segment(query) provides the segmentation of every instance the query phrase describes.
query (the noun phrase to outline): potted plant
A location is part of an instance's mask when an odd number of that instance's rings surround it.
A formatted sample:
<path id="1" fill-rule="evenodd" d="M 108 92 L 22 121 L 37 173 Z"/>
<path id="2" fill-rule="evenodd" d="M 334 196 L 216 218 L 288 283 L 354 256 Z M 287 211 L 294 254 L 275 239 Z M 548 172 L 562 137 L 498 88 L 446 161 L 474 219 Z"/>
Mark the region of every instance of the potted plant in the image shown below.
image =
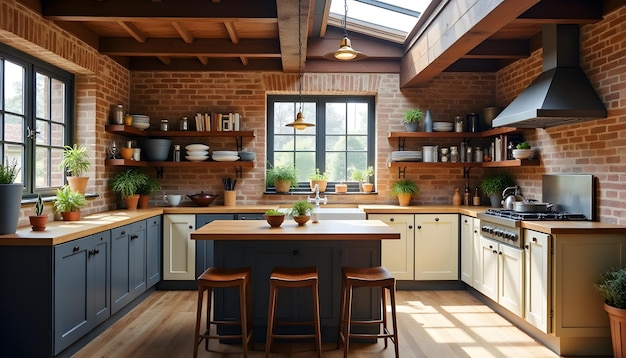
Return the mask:
<path id="1" fill-rule="evenodd" d="M 604 307 L 609 316 L 614 357 L 619 358 L 626 358 L 626 268 L 614 268 L 602 274 L 600 279 L 595 285 L 596 290 L 603 296 L 605 300 Z"/>
<path id="2" fill-rule="evenodd" d="M 483 193 L 490 198 L 491 206 L 495 208 L 501 206 L 502 196 L 502 192 L 508 187 L 514 185 L 514 181 L 506 174 L 498 174 L 491 176 L 487 177 L 481 182 L 480 187 Z"/>
<path id="3" fill-rule="evenodd" d="M 264 217 L 268 224 L 272 227 L 280 227 L 283 222 L 285 218 L 285 213 L 275 209 L 270 209 L 266 211 L 265 210 Z"/>
<path id="4" fill-rule="evenodd" d="M 528 142 L 524 141 L 516 145 L 515 149 L 512 150 L 512 154 L 515 159 L 526 159 L 530 158 L 533 154 L 533 150 L 532 150 L 530 145 Z"/>
<path id="5" fill-rule="evenodd" d="M 412 195 L 416 195 L 419 193 L 419 189 L 417 185 L 413 180 L 407 179 L 400 179 L 393 184 L 391 192 L 392 197 L 397 198 L 400 206 L 409 206 Z"/>
<path id="6" fill-rule="evenodd" d="M 149 200 L 151 195 L 161 190 L 161 186 L 155 178 L 146 175 L 145 179 L 145 183 L 139 186 L 137 190 L 137 194 L 139 194 L 138 208 L 147 208 L 149 204 Z"/>
<path id="7" fill-rule="evenodd" d="M 21 201 L 24 188 L 23 184 L 19 183 L 14 183 L 20 170 L 15 159 L 13 159 L 10 164 L 7 158 L 4 165 L 0 164 L 0 199 L 0 219 L 0 235 L 7 234 L 11 234 L 16 232 L 20 214 Z"/>
<path id="8" fill-rule="evenodd" d="M 111 189 L 115 192 L 121 195 L 124 200 L 125 200 L 127 209 L 132 210 L 137 209 L 139 197 L 138 191 L 141 186 L 146 184 L 147 180 L 147 175 L 140 173 L 134 168 L 130 168 L 118 173 L 113 179 L 111 183 Z"/>
<path id="9" fill-rule="evenodd" d="M 266 180 L 267 182 L 267 186 L 274 186 L 277 193 L 284 193 L 289 192 L 290 188 L 294 186 L 297 182 L 296 171 L 294 167 L 289 167 L 277 166 L 267 170 Z"/>
<path id="10" fill-rule="evenodd" d="M 296 222 L 297 222 L 299 226 L 303 226 L 310 218 L 310 213 L 314 208 L 314 206 L 306 200 L 299 200 L 294 202 L 289 210 L 288 214 L 293 217 Z"/>
<path id="11" fill-rule="evenodd" d="M 63 152 L 63 158 L 59 165 L 59 169 L 63 170 L 68 174 L 67 180 L 68 184 L 72 190 L 84 194 L 86 189 L 87 183 L 89 178 L 82 176 L 83 172 L 87 171 L 90 166 L 88 148 L 87 146 L 74 144 L 73 146 L 65 146 Z"/>
<path id="12" fill-rule="evenodd" d="M 80 219 L 80 208 L 86 205 L 87 202 L 83 194 L 72 190 L 69 185 L 65 185 L 58 189 L 57 188 L 56 198 L 54 205 L 57 212 L 60 212 L 64 221 L 76 221 Z"/>
<path id="13" fill-rule="evenodd" d="M 43 200 L 40 194 L 38 194 L 36 202 L 34 208 L 34 215 L 29 216 L 29 220 L 33 231 L 44 231 L 46 228 L 46 224 L 48 219 L 48 215 L 43 215 L 44 205 Z"/>
<path id="14" fill-rule="evenodd" d="M 325 172 L 321 173 L 319 169 L 320 168 L 316 168 L 314 173 L 309 176 L 310 183 L 310 187 L 313 192 L 316 183 L 317 185 L 318 183 L 319 192 L 325 192 L 327 185 L 327 175 Z"/>
<path id="15" fill-rule="evenodd" d="M 405 112 L 403 121 L 405 128 L 407 132 L 416 132 L 420 123 L 421 123 L 424 117 L 424 113 L 420 109 L 416 108 L 414 109 L 410 109 Z"/>
<path id="16" fill-rule="evenodd" d="M 369 183 L 369 178 L 374 175 L 374 171 L 373 166 L 370 166 L 363 170 L 353 169 L 351 176 L 353 180 L 358 181 L 362 192 L 366 192 L 367 193 L 371 192 L 373 188 L 373 184 Z"/>

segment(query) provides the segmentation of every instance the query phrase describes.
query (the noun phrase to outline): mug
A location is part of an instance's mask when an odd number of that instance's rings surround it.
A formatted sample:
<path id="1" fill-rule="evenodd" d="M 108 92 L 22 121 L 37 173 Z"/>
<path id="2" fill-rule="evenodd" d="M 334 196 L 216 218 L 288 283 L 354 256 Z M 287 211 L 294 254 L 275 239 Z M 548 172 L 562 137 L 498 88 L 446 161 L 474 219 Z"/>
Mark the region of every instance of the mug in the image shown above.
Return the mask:
<path id="1" fill-rule="evenodd" d="M 175 207 L 179 205 L 182 198 L 182 195 L 175 194 L 171 194 L 169 195 L 164 195 L 164 200 L 171 206 Z"/>
<path id="2" fill-rule="evenodd" d="M 140 156 L 141 158 L 140 152 L 141 154 L 141 148 L 133 148 L 133 155 L 132 159 L 136 161 L 140 161 Z"/>

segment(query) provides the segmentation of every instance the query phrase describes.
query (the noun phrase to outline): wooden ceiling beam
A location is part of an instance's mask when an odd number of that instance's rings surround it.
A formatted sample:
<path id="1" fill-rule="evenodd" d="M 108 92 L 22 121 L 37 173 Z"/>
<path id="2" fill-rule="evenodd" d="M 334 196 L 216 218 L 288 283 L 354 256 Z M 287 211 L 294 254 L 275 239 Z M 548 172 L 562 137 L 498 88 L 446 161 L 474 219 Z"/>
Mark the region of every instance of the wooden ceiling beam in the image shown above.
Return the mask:
<path id="1" fill-rule="evenodd" d="M 128 33 L 138 42 L 143 43 L 146 41 L 146 37 L 137 26 L 130 22 L 126 22 L 118 21 L 117 23 Z"/>
<path id="2" fill-rule="evenodd" d="M 157 57 L 162 63 L 166 65 L 170 65 L 171 63 L 171 58 L 161 56 L 157 56 Z"/>
<path id="3" fill-rule="evenodd" d="M 603 1 L 575 0 L 544 0 L 533 6 L 518 17 L 518 21 L 527 21 L 531 22 L 564 24 L 573 23 L 581 24 L 594 23 L 603 19 Z"/>
<path id="4" fill-rule="evenodd" d="M 319 58 L 315 59 L 307 59 L 307 64 L 306 73 L 331 73 L 335 72 L 344 73 L 399 73 L 400 69 L 400 59 L 374 59 L 368 58 L 367 60 L 357 61 L 331 61 Z"/>
<path id="5" fill-rule="evenodd" d="M 310 0 L 301 0 L 301 3 L 294 0 L 276 0 L 280 49 L 282 56 L 283 71 L 287 73 L 297 73 L 300 68 L 304 69 L 307 50 L 307 43 L 309 24 Z M 298 9 L 298 4 L 302 5 L 300 11 Z M 300 61 L 300 49 L 302 54 Z M 299 48 L 301 42 L 302 49 Z M 300 18 L 297 17 L 300 12 Z"/>
<path id="6" fill-rule="evenodd" d="M 180 22 L 173 22 L 172 24 L 182 39 L 187 43 L 191 43 L 194 41 L 194 37 L 190 34 L 187 28 L 184 23 Z"/>
<path id="7" fill-rule="evenodd" d="M 171 63 L 166 65 L 155 57 L 140 57 L 131 59 L 129 69 L 135 71 L 227 71 L 282 71 L 282 65 L 280 59 L 250 59 L 248 65 L 244 65 L 237 59 L 208 59 L 205 65 L 193 58 L 172 58 Z"/>
<path id="8" fill-rule="evenodd" d="M 234 22 L 225 22 L 224 25 L 232 42 L 236 45 L 239 41 L 239 37 L 236 30 Z"/>
<path id="9" fill-rule="evenodd" d="M 496 59 L 518 59 L 530 57 L 529 40 L 485 40 L 480 44 L 463 56 L 463 58 L 487 59 L 491 58 Z"/>
<path id="10" fill-rule="evenodd" d="M 196 39 L 191 43 L 186 43 L 181 39 L 161 38 L 159 39 L 151 38 L 140 44 L 129 38 L 100 38 L 99 52 L 106 55 L 117 56 L 188 56 L 192 57 L 203 56 L 210 58 L 230 58 L 235 57 L 264 58 L 281 58 L 280 47 L 276 39 L 243 39 L 237 44 L 233 44 L 229 39 Z"/>

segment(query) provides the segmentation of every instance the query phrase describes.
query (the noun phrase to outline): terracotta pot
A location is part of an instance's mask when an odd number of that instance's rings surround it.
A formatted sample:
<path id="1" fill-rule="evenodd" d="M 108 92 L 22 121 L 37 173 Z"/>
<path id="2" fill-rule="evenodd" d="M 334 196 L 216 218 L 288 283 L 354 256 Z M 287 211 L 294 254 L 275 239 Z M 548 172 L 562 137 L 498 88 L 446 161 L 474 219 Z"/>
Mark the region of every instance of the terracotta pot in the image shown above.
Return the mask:
<path id="1" fill-rule="evenodd" d="M 63 219 L 63 221 L 79 221 L 80 219 L 80 215 L 81 215 L 80 211 L 75 211 L 71 212 L 61 212 L 61 215 Z"/>
<path id="2" fill-rule="evenodd" d="M 29 220 L 33 231 L 44 231 L 46 228 L 46 224 L 48 219 L 48 215 L 40 215 L 38 216 L 29 216 Z"/>
<path id="3" fill-rule="evenodd" d="M 371 183 L 361 183 L 361 191 L 365 193 L 369 193 L 372 192 L 373 188 L 373 184 Z"/>
<path id="4" fill-rule="evenodd" d="M 143 209 L 143 208 L 147 208 L 149 205 L 150 195 L 140 195 L 138 203 L 138 208 Z"/>
<path id="5" fill-rule="evenodd" d="M 399 205 L 402 206 L 408 206 L 410 205 L 411 197 L 412 195 L 409 193 L 399 193 L 398 196 Z"/>
<path id="6" fill-rule="evenodd" d="M 336 184 L 335 187 L 335 192 L 338 193 L 346 193 L 348 188 L 347 185 L 348 184 Z"/>
<path id="7" fill-rule="evenodd" d="M 72 191 L 74 191 L 78 192 L 82 194 L 85 194 L 86 188 L 89 178 L 90 177 L 76 177 L 70 176 L 66 178 L 69 186 Z"/>
<path id="8" fill-rule="evenodd" d="M 268 224 L 272 227 L 280 227 L 283 222 L 284 222 L 285 216 L 286 215 L 264 215 L 264 217 Z"/>
<path id="9" fill-rule="evenodd" d="M 291 186 L 291 182 L 289 181 L 276 181 L 275 184 L 275 189 L 277 193 L 286 193 L 290 191 Z"/>
<path id="10" fill-rule="evenodd" d="M 609 316 L 611 336 L 612 339 L 613 355 L 616 358 L 626 358 L 626 309 L 622 309 L 616 308 L 605 303 L 604 308 L 607 312 Z"/>
<path id="11" fill-rule="evenodd" d="M 136 194 L 131 196 L 125 197 L 124 198 L 126 204 L 126 208 L 129 210 L 135 210 L 137 209 L 140 195 L 138 194 Z"/>
<path id="12" fill-rule="evenodd" d="M 299 216 L 295 216 L 294 219 L 298 224 L 298 226 L 303 226 L 310 220 L 310 216 L 308 215 L 301 215 Z"/>
<path id="13" fill-rule="evenodd" d="M 314 190 L 315 184 L 318 184 L 319 188 L 319 192 L 325 192 L 327 187 L 327 180 L 310 180 L 310 187 L 313 192 Z"/>

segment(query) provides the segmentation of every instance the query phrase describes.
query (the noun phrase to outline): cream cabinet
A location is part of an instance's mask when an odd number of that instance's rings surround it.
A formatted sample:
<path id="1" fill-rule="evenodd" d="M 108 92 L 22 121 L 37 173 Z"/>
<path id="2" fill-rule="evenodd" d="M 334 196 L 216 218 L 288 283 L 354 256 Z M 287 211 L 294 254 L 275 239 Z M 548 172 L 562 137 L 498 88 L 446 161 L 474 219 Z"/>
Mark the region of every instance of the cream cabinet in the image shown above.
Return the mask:
<path id="1" fill-rule="evenodd" d="M 461 280 L 471 286 L 474 278 L 473 273 L 474 239 L 474 218 L 467 215 L 461 215 L 460 220 L 460 252 L 461 256 L 460 265 L 460 270 Z"/>
<path id="2" fill-rule="evenodd" d="M 195 257 L 196 247 L 195 242 L 191 240 L 190 233 L 195 230 L 195 223 L 196 219 L 194 214 L 165 214 L 163 217 L 163 280 L 196 280 L 195 261 Z"/>
<path id="3" fill-rule="evenodd" d="M 549 307 L 549 281 L 551 272 L 550 235 L 532 230 L 525 229 L 524 231 L 525 291 L 525 320 L 546 334 L 551 332 L 551 310 Z"/>
<path id="4" fill-rule="evenodd" d="M 478 271 L 473 273 L 478 275 L 478 286 L 473 287 L 486 296 L 520 317 L 524 315 L 523 308 L 523 294 L 524 280 L 523 282 L 524 255 L 523 251 L 517 248 L 499 243 L 493 240 L 480 236 L 480 242 L 478 263 Z"/>
<path id="5" fill-rule="evenodd" d="M 376 220 L 380 220 L 400 232 L 401 236 L 400 240 L 382 240 L 381 246 L 382 254 L 381 263 L 386 268 L 399 280 L 414 280 L 414 225 L 415 215 L 411 214 L 370 214 L 367 219 Z"/>
<path id="6" fill-rule="evenodd" d="M 414 276 L 415 280 L 459 280 L 459 218 L 458 214 L 415 214 L 415 261 L 414 265 L 415 269 Z"/>

